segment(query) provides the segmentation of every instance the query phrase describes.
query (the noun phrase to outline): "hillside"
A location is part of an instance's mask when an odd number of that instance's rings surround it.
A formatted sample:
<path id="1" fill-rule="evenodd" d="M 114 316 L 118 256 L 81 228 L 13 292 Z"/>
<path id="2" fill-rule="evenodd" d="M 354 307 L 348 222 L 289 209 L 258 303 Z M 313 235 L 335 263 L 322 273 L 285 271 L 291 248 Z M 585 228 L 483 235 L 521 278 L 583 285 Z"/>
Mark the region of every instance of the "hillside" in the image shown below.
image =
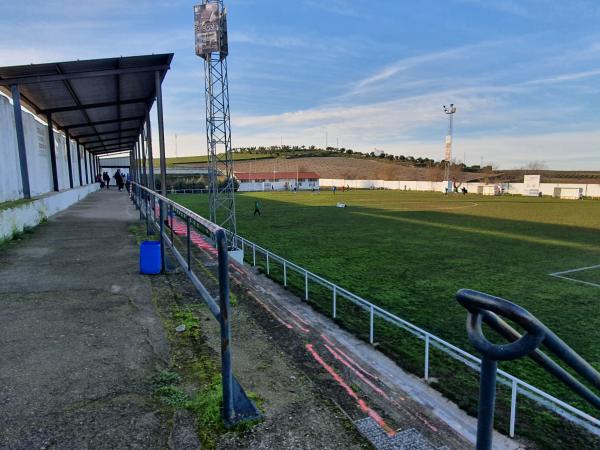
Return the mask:
<path id="1" fill-rule="evenodd" d="M 316 149 L 312 150 L 276 152 L 234 152 L 234 169 L 238 172 L 281 172 L 310 171 L 318 173 L 321 178 L 348 179 L 367 179 L 431 181 L 443 181 L 443 169 L 439 162 L 405 157 L 393 159 L 361 154 L 347 154 Z M 480 171 L 478 165 L 466 168 L 456 165 L 451 169 L 451 178 L 460 181 L 479 180 L 493 182 L 505 181 L 522 182 L 524 174 L 540 174 L 542 182 L 567 183 L 600 183 L 600 171 L 573 170 L 569 171 L 523 169 L 494 171 L 487 167 Z M 189 157 L 167 158 L 167 166 L 172 167 L 206 167 L 207 155 Z M 432 167 L 422 167 L 425 162 Z M 155 167 L 159 164 L 155 159 Z"/>

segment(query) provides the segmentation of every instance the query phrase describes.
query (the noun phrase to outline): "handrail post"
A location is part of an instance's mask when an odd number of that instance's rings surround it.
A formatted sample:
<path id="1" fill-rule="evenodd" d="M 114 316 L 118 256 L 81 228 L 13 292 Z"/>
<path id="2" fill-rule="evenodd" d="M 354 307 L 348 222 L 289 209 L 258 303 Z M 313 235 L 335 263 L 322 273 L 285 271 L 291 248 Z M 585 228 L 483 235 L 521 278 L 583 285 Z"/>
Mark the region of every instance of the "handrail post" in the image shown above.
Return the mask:
<path id="1" fill-rule="evenodd" d="M 160 246 L 161 250 L 162 270 L 164 274 L 166 271 L 166 256 L 164 240 L 164 207 L 162 199 L 159 198 L 160 220 L 159 231 L 160 229 Z"/>
<path id="2" fill-rule="evenodd" d="M 253 244 L 253 266 L 256 266 L 256 246 L 257 245 Z"/>
<path id="3" fill-rule="evenodd" d="M 266 267 L 267 275 L 271 274 L 270 273 L 269 257 L 269 253 L 267 250 L 266 255 Z"/>
<path id="4" fill-rule="evenodd" d="M 174 225 L 174 212 L 173 207 L 170 203 L 169 206 L 169 211 L 170 211 L 169 215 L 170 231 L 171 245 L 174 246 L 174 229 L 173 231 Z"/>
<path id="5" fill-rule="evenodd" d="M 308 273 L 305 269 L 305 299 L 307 302 L 309 298 L 308 295 Z"/>
<path id="6" fill-rule="evenodd" d="M 284 260 L 283 263 L 283 269 L 284 283 L 284 287 L 287 287 L 287 269 L 286 260 Z"/>
<path id="7" fill-rule="evenodd" d="M 429 377 L 429 351 L 430 341 L 429 336 L 427 333 L 425 336 L 425 359 L 424 366 L 425 364 L 424 371 L 424 377 L 425 381 L 428 381 Z"/>
<path id="8" fill-rule="evenodd" d="M 147 194 L 146 199 L 144 205 L 145 209 L 145 213 L 146 229 L 147 235 L 151 235 L 149 219 L 150 220 L 149 216 L 149 212 L 150 196 L 148 195 Z"/>
<path id="9" fill-rule="evenodd" d="M 231 425 L 234 421 L 233 390 L 233 381 L 231 361 L 231 350 L 230 346 L 231 336 L 229 317 L 229 288 L 228 261 L 227 242 L 224 230 L 220 229 L 216 235 L 218 247 L 219 296 L 220 304 L 221 346 L 221 361 L 223 396 L 223 410 L 224 422 Z"/>
<path id="10" fill-rule="evenodd" d="M 484 356 L 481 361 L 480 384 L 480 391 L 478 413 L 477 442 L 476 450 L 492 450 L 492 443 L 494 416 L 495 407 L 496 387 L 497 361 Z"/>
<path id="11" fill-rule="evenodd" d="M 374 308 L 372 304 L 370 306 L 370 321 L 369 340 L 370 344 L 374 344 Z"/>
<path id="12" fill-rule="evenodd" d="M 517 385 L 517 381 L 514 378 L 512 381 L 511 402 L 510 421 L 509 437 L 514 438 L 515 434 L 516 411 L 517 393 L 518 386 Z"/>
<path id="13" fill-rule="evenodd" d="M 332 311 L 332 315 L 333 319 L 336 319 L 337 303 L 337 286 L 335 285 L 333 285 L 333 294 Z"/>

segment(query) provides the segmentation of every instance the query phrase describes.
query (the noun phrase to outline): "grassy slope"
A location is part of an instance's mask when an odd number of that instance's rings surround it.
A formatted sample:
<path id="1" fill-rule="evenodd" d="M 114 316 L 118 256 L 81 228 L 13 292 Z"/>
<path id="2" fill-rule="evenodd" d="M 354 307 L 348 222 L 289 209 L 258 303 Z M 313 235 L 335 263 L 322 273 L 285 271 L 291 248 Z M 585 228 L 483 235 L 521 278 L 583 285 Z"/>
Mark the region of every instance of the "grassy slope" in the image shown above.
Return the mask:
<path id="1" fill-rule="evenodd" d="M 351 191 L 333 196 L 331 192 L 313 193 L 258 193 L 237 195 L 238 231 L 242 235 L 438 335 L 470 351 L 465 329 L 466 312 L 454 301 L 454 293 L 461 288 L 471 288 L 510 299 L 527 308 L 591 363 L 600 369 L 599 289 L 549 277 L 547 273 L 600 263 L 600 202 L 511 197 L 445 196 L 440 194 L 390 191 Z M 421 364 L 420 345 L 381 324 L 376 327 L 376 336 L 384 348 L 418 373 Z M 522 378 L 559 395 L 570 397 L 567 392 L 527 362 L 500 364 Z M 364 316 L 349 311 L 343 324 L 364 334 L 368 326 Z M 206 196 L 180 196 L 176 199 L 205 215 L 207 206 Z M 257 197 L 263 203 L 263 216 L 252 217 L 253 203 Z M 433 361 L 433 377 L 453 376 Z M 336 201 L 344 201 L 350 206 L 346 209 L 334 208 Z M 323 296 L 322 308 L 327 309 L 328 300 Z"/>
<path id="2" fill-rule="evenodd" d="M 171 167 L 180 164 L 192 164 L 197 163 L 202 164 L 207 163 L 208 159 L 208 155 L 201 155 L 197 156 L 173 157 L 166 158 L 167 167 Z M 257 159 L 272 158 L 272 155 L 264 154 L 233 153 L 234 161 Z M 160 162 L 158 158 L 154 158 L 154 163 L 155 167 L 158 167 Z"/>

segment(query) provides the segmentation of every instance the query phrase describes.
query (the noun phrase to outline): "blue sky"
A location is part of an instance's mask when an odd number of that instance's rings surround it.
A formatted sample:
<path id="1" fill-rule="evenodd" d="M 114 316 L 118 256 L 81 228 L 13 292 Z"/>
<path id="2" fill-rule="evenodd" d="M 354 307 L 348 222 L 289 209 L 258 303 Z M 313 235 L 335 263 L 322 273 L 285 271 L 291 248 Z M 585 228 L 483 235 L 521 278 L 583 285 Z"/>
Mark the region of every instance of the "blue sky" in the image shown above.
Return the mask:
<path id="1" fill-rule="evenodd" d="M 519 168 L 532 161 L 543 161 L 549 168 L 600 170 L 600 2 L 579 0 L 430 0 L 412 1 L 374 0 L 368 3 L 346 0 L 228 0 L 230 41 L 229 72 L 233 146 L 290 144 L 324 146 L 327 133 L 329 143 L 368 152 L 376 148 L 391 153 L 442 158 L 447 122 L 440 105 L 454 102 L 458 108 L 455 118 L 455 157 L 470 164 L 493 163 L 502 168 Z M 175 57 L 164 87 L 168 155 L 175 155 L 175 133 L 179 155 L 206 154 L 202 60 L 194 55 L 192 2 L 173 0 L 151 1 L 24 1 L 2 0 L 0 65 L 9 65 L 174 51 Z"/>

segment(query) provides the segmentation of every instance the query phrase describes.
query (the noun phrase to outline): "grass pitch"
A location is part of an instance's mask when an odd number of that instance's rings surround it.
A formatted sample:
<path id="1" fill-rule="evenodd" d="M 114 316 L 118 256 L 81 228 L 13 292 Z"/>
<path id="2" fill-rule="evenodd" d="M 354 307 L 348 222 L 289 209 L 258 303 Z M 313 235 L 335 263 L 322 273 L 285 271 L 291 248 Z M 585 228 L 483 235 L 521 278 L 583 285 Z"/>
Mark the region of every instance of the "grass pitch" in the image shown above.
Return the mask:
<path id="1" fill-rule="evenodd" d="M 465 331 L 466 311 L 457 304 L 454 295 L 459 288 L 469 288 L 506 298 L 525 307 L 593 365 L 600 370 L 600 288 L 551 277 L 550 273 L 600 264 L 600 202 L 505 196 L 499 197 L 394 191 L 352 191 L 343 192 L 300 193 L 278 192 L 235 194 L 239 234 L 439 336 L 471 352 Z M 441 391 L 472 413 L 476 406 L 476 376 L 434 352 L 431 357 L 431 376 L 438 378 Z M 381 349 L 397 359 L 402 366 L 422 375 L 422 343 L 384 323 L 376 322 L 375 335 Z M 586 410 L 584 402 L 577 402 L 569 392 L 528 361 L 500 363 L 501 368 Z M 520 400 L 516 432 L 549 436 L 545 449 L 563 444 L 552 436 L 551 428 L 558 425 L 552 417 L 539 414 L 529 424 L 524 417 L 535 411 L 535 407 Z M 361 335 L 368 333 L 368 316 L 343 305 L 340 323 Z M 207 196 L 178 194 L 174 199 L 204 215 L 208 213 Z M 316 307 L 329 312 L 331 295 L 311 286 L 311 296 Z M 508 418 L 500 391 L 497 416 L 501 428 Z M 261 217 L 253 216 L 254 200 L 261 202 Z M 597 280 L 598 272 L 577 275 Z M 337 202 L 347 203 L 347 208 L 335 208 Z"/>

